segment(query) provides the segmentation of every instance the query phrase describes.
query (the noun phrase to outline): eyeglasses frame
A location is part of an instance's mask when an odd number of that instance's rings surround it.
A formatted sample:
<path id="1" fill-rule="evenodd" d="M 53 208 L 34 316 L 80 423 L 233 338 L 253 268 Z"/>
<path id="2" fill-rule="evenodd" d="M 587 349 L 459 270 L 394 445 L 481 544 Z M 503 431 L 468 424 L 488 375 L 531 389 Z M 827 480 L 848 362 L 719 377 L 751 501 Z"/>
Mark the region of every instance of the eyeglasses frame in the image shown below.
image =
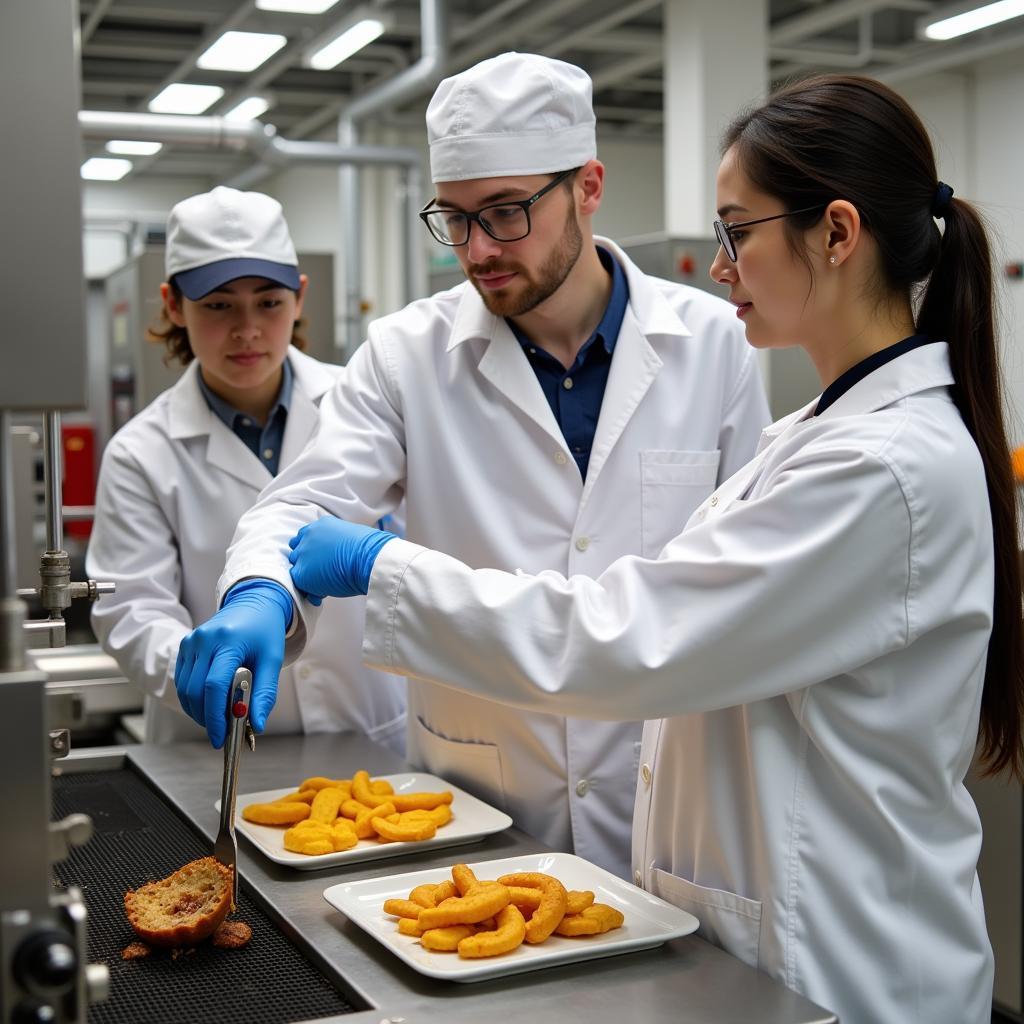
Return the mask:
<path id="1" fill-rule="evenodd" d="M 437 202 L 436 197 L 431 199 L 418 214 L 433 238 L 441 244 L 451 247 L 458 247 L 469 244 L 473 222 L 477 223 L 488 236 L 499 242 L 512 242 L 521 240 L 529 235 L 532 229 L 532 223 L 529 209 L 546 194 L 551 191 L 580 168 L 573 168 L 561 172 L 537 192 L 525 200 L 508 200 L 487 205 L 472 213 L 459 210 L 453 210 L 467 219 L 467 236 L 465 242 L 455 243 L 445 241 L 438 237 L 429 220 L 429 214 L 443 212 L 448 208 L 442 207 L 431 209 Z M 521 208 L 526 216 L 527 228 L 525 233 L 514 238 L 498 238 L 480 219 L 489 209 L 516 206 Z"/>
<path id="2" fill-rule="evenodd" d="M 828 203 L 820 203 L 812 206 L 767 217 L 740 222 L 726 222 L 720 219 L 716 219 L 713 224 L 716 237 L 729 260 L 734 263 L 737 261 L 737 252 L 735 244 L 731 236 L 731 231 L 796 215 L 809 212 L 827 207 Z"/>

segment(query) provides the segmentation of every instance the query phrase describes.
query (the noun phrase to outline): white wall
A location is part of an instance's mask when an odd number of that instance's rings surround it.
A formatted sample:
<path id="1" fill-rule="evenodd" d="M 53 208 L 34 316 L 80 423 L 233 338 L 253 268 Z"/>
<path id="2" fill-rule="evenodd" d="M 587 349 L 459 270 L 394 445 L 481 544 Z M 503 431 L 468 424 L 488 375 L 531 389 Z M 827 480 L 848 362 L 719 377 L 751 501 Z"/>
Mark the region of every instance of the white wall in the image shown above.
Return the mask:
<path id="1" fill-rule="evenodd" d="M 975 202 L 988 222 L 995 265 L 1000 337 L 1011 445 L 1024 445 L 1024 281 L 1007 279 L 1004 269 L 1007 263 L 1024 261 L 1024 142 L 1019 131 L 1024 87 L 1024 55 L 1016 51 L 959 71 L 901 83 L 896 86 L 924 119 L 935 144 L 940 179 L 949 183 L 959 196 Z"/>

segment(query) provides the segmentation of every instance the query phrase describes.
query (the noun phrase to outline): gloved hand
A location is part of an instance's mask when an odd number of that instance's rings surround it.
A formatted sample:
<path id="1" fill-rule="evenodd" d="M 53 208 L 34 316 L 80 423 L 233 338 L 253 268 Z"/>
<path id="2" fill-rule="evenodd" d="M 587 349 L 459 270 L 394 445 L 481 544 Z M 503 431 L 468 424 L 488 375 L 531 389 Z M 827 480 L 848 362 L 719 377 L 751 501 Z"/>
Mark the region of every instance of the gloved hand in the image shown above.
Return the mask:
<path id="1" fill-rule="evenodd" d="M 396 539 L 394 534 L 329 516 L 324 516 L 300 529 L 297 535 L 290 540 L 291 577 L 297 589 L 318 607 L 325 596 L 346 597 L 366 594 L 373 565 L 381 548 L 389 541 Z"/>
<path id="2" fill-rule="evenodd" d="M 183 639 L 179 648 L 175 672 L 175 684 L 181 706 L 190 717 L 206 728 L 213 747 L 219 749 L 225 741 L 228 692 L 237 669 L 243 665 L 253 672 L 253 684 L 250 699 L 250 720 L 256 733 L 262 732 L 276 699 L 278 677 L 283 661 L 286 632 L 293 612 L 292 597 L 283 586 L 263 578 L 243 581 L 231 588 L 218 612 Z"/>

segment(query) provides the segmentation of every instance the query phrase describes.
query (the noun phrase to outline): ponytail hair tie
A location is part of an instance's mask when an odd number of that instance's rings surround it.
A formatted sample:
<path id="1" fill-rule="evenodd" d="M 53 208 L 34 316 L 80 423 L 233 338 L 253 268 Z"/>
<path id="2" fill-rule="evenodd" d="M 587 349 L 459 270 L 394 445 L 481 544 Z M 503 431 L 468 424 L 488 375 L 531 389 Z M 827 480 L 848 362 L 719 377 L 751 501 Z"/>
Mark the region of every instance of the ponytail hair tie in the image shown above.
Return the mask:
<path id="1" fill-rule="evenodd" d="M 947 184 L 939 181 L 931 205 L 931 214 L 934 218 L 943 219 L 948 211 L 954 192 L 953 188 Z"/>

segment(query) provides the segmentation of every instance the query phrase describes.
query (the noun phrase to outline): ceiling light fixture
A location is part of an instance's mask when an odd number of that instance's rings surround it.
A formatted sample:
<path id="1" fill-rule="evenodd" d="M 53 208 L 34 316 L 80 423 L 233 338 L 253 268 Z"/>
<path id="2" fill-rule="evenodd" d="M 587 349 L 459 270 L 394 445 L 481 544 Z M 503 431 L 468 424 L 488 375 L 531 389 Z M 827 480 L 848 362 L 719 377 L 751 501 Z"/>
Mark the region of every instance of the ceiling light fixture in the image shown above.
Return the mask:
<path id="1" fill-rule="evenodd" d="M 241 122 L 253 120 L 259 117 L 269 109 L 271 104 L 268 98 L 264 96 L 249 96 L 223 115 L 226 121 Z"/>
<path id="2" fill-rule="evenodd" d="M 953 7 L 941 8 L 931 12 L 927 17 L 919 19 L 917 25 L 918 35 L 931 40 L 945 41 L 975 31 L 1024 15 L 1024 0 L 999 0 L 980 6 L 969 4 L 960 4 Z"/>
<path id="3" fill-rule="evenodd" d="M 126 155 L 154 155 L 162 149 L 162 143 L 146 141 L 118 140 L 112 140 L 105 143 L 107 151 L 115 154 Z"/>
<path id="4" fill-rule="evenodd" d="M 175 83 L 168 86 L 149 102 L 148 107 L 151 112 L 200 115 L 223 96 L 225 90 L 218 86 Z"/>
<path id="5" fill-rule="evenodd" d="M 131 160 L 111 158 L 93 157 L 86 160 L 81 166 L 81 177 L 88 180 L 107 181 L 116 181 L 122 179 L 133 167 Z"/>
<path id="6" fill-rule="evenodd" d="M 330 32 L 323 35 L 307 49 L 305 61 L 309 67 L 319 70 L 330 70 L 376 39 L 389 27 L 390 19 L 386 20 L 377 15 L 367 17 L 365 12 L 358 12 L 355 16 L 347 20 L 341 27 L 335 26 Z"/>
<path id="7" fill-rule="evenodd" d="M 253 71 L 284 46 L 287 41 L 285 36 L 278 34 L 235 31 L 226 31 L 197 59 L 197 66 L 206 69 L 246 72 Z"/>
<path id="8" fill-rule="evenodd" d="M 256 8 L 263 10 L 289 13 L 314 15 L 324 13 L 336 4 L 339 0 L 256 0 Z"/>

